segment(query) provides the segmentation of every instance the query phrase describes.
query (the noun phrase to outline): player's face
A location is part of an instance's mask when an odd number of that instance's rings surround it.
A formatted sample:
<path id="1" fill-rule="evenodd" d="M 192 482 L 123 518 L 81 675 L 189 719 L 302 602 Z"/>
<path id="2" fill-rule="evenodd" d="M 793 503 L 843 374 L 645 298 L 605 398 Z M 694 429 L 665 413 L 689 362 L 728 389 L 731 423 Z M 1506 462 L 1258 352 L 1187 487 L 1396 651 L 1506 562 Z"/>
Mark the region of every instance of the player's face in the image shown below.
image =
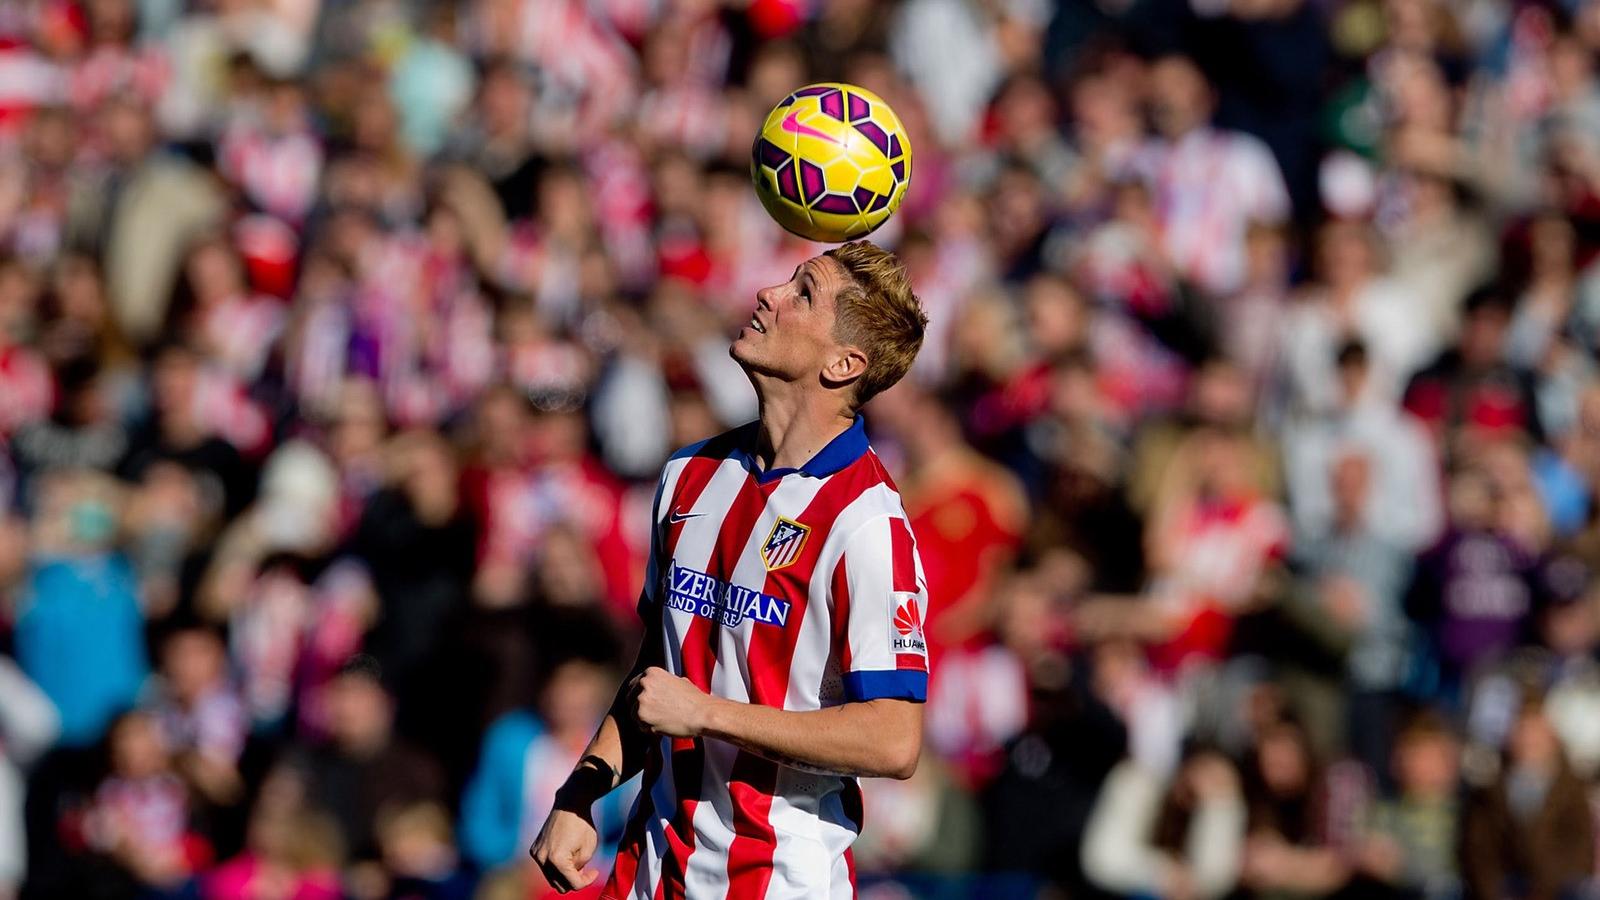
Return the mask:
<path id="1" fill-rule="evenodd" d="M 834 335 L 836 295 L 848 276 L 839 263 L 826 256 L 817 256 L 804 262 L 787 282 L 758 290 L 756 306 L 749 322 L 744 325 L 730 348 L 730 355 L 748 370 L 792 381 L 818 376 L 842 350 Z"/>

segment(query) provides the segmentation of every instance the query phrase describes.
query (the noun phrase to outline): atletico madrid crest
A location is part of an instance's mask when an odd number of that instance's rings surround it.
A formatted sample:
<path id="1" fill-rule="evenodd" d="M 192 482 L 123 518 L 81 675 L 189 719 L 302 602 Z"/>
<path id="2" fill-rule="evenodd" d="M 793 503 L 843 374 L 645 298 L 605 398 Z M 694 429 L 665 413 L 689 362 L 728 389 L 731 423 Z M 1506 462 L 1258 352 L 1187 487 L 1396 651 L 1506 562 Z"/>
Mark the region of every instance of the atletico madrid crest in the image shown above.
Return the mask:
<path id="1" fill-rule="evenodd" d="M 783 568 L 796 561 L 811 530 L 809 526 L 784 518 L 780 517 L 764 542 L 761 553 L 766 569 L 771 571 Z"/>

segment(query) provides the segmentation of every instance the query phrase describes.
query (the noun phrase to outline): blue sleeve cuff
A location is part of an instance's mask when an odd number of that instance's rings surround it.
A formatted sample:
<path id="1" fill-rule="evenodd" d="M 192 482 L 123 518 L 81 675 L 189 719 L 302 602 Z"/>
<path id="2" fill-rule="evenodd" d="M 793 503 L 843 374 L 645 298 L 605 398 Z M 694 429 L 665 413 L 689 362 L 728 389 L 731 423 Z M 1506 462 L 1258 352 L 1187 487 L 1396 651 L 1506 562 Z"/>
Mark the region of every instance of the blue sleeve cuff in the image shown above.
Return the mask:
<path id="1" fill-rule="evenodd" d="M 846 698 L 853 702 L 877 699 L 903 699 L 921 702 L 926 701 L 927 685 L 927 672 L 918 670 L 907 669 L 903 670 L 856 671 L 845 674 L 844 681 Z"/>

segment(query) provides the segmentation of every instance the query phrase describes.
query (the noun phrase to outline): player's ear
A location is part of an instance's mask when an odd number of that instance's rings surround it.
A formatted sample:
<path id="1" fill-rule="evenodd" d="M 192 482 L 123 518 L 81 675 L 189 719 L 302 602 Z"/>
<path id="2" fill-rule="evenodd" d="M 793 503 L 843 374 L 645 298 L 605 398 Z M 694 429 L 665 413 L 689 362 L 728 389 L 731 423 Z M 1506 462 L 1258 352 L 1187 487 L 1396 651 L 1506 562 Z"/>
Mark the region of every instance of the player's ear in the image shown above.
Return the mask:
<path id="1" fill-rule="evenodd" d="M 837 349 L 824 367 L 822 374 L 824 382 L 831 387 L 844 386 L 858 379 L 865 373 L 868 363 L 865 353 L 859 348 L 853 345 L 843 345 Z"/>

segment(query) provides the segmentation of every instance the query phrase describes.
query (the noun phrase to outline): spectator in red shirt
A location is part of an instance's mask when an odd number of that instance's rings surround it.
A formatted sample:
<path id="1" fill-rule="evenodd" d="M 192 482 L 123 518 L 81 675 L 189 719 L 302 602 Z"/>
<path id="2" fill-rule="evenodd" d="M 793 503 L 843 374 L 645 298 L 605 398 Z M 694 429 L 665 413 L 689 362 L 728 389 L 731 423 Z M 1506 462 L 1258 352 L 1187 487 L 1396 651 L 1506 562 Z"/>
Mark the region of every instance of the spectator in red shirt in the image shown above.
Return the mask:
<path id="1" fill-rule="evenodd" d="M 110 733 L 111 772 L 100 782 L 84 820 L 84 838 L 89 848 L 108 857 L 117 868 L 143 886 L 158 891 L 173 890 L 210 861 L 210 846 L 190 828 L 191 802 L 186 786 L 173 767 L 170 748 L 154 716 L 136 711 L 119 718 Z M 118 880 L 117 873 L 89 869 L 81 890 L 99 882 L 102 889 Z"/>
<path id="2" fill-rule="evenodd" d="M 1464 318 L 1456 345 L 1442 353 L 1433 363 L 1413 377 L 1403 399 L 1405 408 L 1433 430 L 1444 453 L 1455 455 L 1469 436 L 1496 436 L 1519 430 L 1535 436 L 1540 435 L 1530 381 L 1506 362 L 1505 351 L 1510 322 L 1511 302 L 1495 288 L 1482 288 L 1469 295 L 1463 306 Z"/>

